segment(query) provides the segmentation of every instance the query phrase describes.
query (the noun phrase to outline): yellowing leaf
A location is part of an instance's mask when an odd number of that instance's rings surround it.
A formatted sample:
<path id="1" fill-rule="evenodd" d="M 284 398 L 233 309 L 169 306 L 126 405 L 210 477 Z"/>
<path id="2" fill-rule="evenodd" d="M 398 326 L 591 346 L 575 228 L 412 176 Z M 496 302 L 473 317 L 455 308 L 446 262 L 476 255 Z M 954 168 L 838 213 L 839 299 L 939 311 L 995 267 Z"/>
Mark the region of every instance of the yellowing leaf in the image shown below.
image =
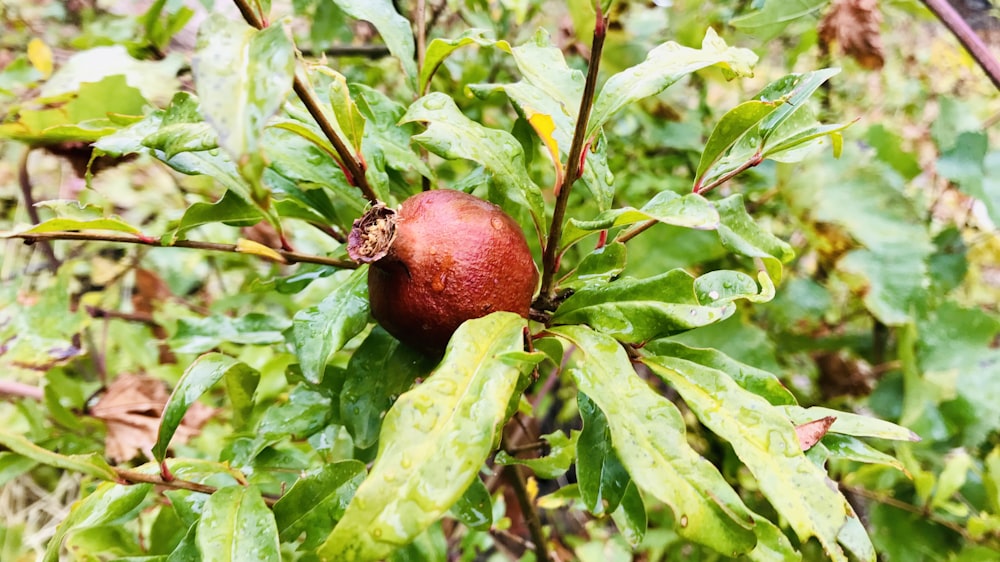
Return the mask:
<path id="1" fill-rule="evenodd" d="M 247 253 L 255 255 L 281 263 L 287 263 L 287 260 L 277 251 L 262 244 L 246 239 L 241 238 L 237 241 L 236 248 L 239 253 Z"/>
<path id="2" fill-rule="evenodd" d="M 531 125 L 545 145 L 551 157 L 557 173 L 556 182 L 557 186 L 561 184 L 564 173 L 564 166 L 560 159 L 559 146 L 558 142 L 553 135 L 556 129 L 555 123 L 550 115 L 540 113 L 536 113 L 529 116 L 528 120 Z"/>
<path id="3" fill-rule="evenodd" d="M 53 68 L 52 52 L 48 45 L 38 38 L 34 38 L 28 43 L 27 50 L 27 56 L 30 63 L 46 78 L 51 75 Z"/>

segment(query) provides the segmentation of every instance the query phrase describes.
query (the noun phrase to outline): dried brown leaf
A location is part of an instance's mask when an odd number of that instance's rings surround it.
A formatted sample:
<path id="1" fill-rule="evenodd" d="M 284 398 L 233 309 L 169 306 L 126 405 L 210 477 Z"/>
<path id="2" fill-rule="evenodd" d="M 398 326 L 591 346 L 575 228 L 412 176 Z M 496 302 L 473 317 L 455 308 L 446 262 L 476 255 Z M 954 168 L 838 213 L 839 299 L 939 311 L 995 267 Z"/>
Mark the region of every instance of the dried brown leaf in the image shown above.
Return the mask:
<path id="1" fill-rule="evenodd" d="M 801 450 L 805 451 L 811 448 L 825 436 L 829 429 L 836 420 L 835 416 L 828 416 L 795 427 L 796 435 L 800 444 Z"/>
<path id="2" fill-rule="evenodd" d="M 152 459 L 151 450 L 156 441 L 162 412 L 169 397 L 169 392 L 164 381 L 143 375 L 124 374 L 116 378 L 97 402 L 90 410 L 91 415 L 105 422 L 107 428 L 106 443 L 106 454 L 113 462 L 124 462 L 142 454 Z M 215 413 L 213 409 L 196 402 L 187 412 L 173 439 L 183 442 L 199 433 L 201 426 Z"/>
<path id="3" fill-rule="evenodd" d="M 843 52 L 855 59 L 864 68 L 875 70 L 882 68 L 884 61 L 884 50 L 880 30 L 880 26 L 882 19 L 877 0 L 834 0 L 830 9 L 820 24 L 818 32 L 820 39 L 825 45 L 838 44 Z"/>

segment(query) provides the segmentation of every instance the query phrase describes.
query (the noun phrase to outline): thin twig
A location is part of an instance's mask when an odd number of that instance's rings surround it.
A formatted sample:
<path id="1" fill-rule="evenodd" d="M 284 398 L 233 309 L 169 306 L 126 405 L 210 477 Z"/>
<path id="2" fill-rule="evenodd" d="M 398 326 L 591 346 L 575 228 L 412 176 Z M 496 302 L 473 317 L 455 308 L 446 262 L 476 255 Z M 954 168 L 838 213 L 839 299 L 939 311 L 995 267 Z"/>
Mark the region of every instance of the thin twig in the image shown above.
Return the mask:
<path id="1" fill-rule="evenodd" d="M 849 486 L 841 483 L 840 487 L 849 492 L 873 501 L 915 514 L 919 515 L 931 522 L 947 528 L 962 536 L 966 540 L 970 540 L 976 542 L 962 525 L 942 518 L 925 509 L 898 499 L 888 495 L 871 491 L 859 486 Z"/>
<path id="2" fill-rule="evenodd" d="M 416 43 L 416 51 L 415 56 L 419 75 L 420 70 L 423 68 L 426 48 L 426 35 L 427 31 L 426 22 L 426 0 L 416 0 L 416 4 L 414 10 L 414 17 L 416 22 L 417 30 L 415 41 Z M 421 95 L 418 91 L 417 96 Z"/>
<path id="3" fill-rule="evenodd" d="M 0 232 L 2 238 L 22 239 L 29 243 L 40 241 L 59 240 L 69 240 L 98 241 L 141 245 L 156 247 L 172 247 L 245 254 L 237 245 L 191 240 L 178 240 L 170 244 L 161 244 L 157 238 L 144 237 L 140 238 L 126 233 L 99 231 L 59 231 L 57 232 L 27 233 L 18 233 Z M 283 263 L 291 264 L 300 263 L 312 263 L 347 269 L 354 269 L 359 266 L 351 261 L 277 249 L 270 249 L 283 258 Z M 261 258 L 276 261 L 259 254 L 251 254 Z"/>
<path id="4" fill-rule="evenodd" d="M 23 199 L 29 218 L 32 223 L 38 225 L 41 221 L 35 203 L 32 192 L 33 188 L 28 171 L 28 159 L 31 152 L 31 148 L 27 148 L 21 158 L 18 167 L 18 179 Z M 51 244 L 47 242 L 43 242 L 40 247 L 48 262 L 50 270 L 55 271 L 59 268 L 60 262 L 55 254 Z"/>
<path id="5" fill-rule="evenodd" d="M 576 125 L 568 157 L 565 174 L 559 187 L 548 238 L 543 255 L 543 270 L 539 298 L 542 305 L 552 300 L 554 279 L 559 266 L 558 251 L 561 240 L 563 223 L 572 185 L 582 174 L 583 165 L 582 158 L 590 114 L 595 94 L 601 53 L 603 48 L 607 23 L 598 5 L 590 59 L 584 90 L 577 117 Z"/>
<path id="6" fill-rule="evenodd" d="M 370 59 L 378 59 L 389 55 L 390 53 L 387 47 L 383 45 L 335 45 L 321 50 L 317 52 L 307 49 L 300 49 L 302 55 L 308 57 L 322 55 L 330 58 L 353 57 L 362 57 Z"/>
<path id="7" fill-rule="evenodd" d="M 961 43 L 986 74 L 996 88 L 1000 90 L 1000 64 L 989 48 L 978 35 L 958 13 L 947 0 L 922 0 L 926 6 L 949 30 Z"/>
<path id="8" fill-rule="evenodd" d="M 509 465 L 504 470 L 520 505 L 525 522 L 528 528 L 535 546 L 536 560 L 540 562 L 546 562 L 550 561 L 545 538 L 541 523 L 534 505 L 528 493 L 523 473 L 518 465 Z"/>
<path id="9" fill-rule="evenodd" d="M 118 478 L 124 483 L 147 483 L 168 488 L 187 490 L 211 495 L 219 489 L 216 487 L 176 478 L 164 479 L 161 474 L 148 474 L 137 471 L 112 467 Z M 281 498 L 266 494 L 261 494 L 266 505 L 272 507 Z"/>
<path id="10" fill-rule="evenodd" d="M 13 381 L 0 380 L 0 397 L 9 397 L 28 398 L 41 401 L 44 396 L 43 390 L 39 387 Z"/>
<path id="11" fill-rule="evenodd" d="M 377 197 L 367 180 L 365 173 L 365 165 L 362 159 L 353 153 L 339 136 L 322 110 L 319 102 L 309 85 L 296 73 L 293 82 L 293 88 L 296 94 L 332 145 L 339 156 L 346 176 L 349 183 L 359 188 L 365 198 L 372 202 L 377 201 Z M 246 0 L 234 0 L 244 19 L 249 25 L 257 29 L 261 29 L 266 26 L 254 11 Z"/>

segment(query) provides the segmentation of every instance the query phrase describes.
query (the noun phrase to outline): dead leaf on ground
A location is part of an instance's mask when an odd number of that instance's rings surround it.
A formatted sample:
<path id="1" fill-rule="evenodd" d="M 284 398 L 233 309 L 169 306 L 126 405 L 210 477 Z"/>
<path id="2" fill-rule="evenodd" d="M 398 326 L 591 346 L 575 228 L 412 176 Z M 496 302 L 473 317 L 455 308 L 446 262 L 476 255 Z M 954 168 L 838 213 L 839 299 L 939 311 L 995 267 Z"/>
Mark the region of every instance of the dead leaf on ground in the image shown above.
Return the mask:
<path id="1" fill-rule="evenodd" d="M 838 44 L 843 52 L 855 59 L 862 66 L 870 70 L 881 69 L 884 64 L 884 50 L 880 30 L 880 26 L 882 19 L 877 0 L 834 0 L 830 9 L 820 24 L 818 31 L 820 39 L 825 45 Z"/>
<path id="2" fill-rule="evenodd" d="M 126 374 L 116 378 L 97 402 L 90 410 L 91 415 L 105 422 L 107 427 L 106 444 L 106 456 L 115 462 L 124 462 L 142 454 L 152 459 L 151 450 L 156 441 L 162 412 L 170 394 L 164 382 L 149 376 Z M 196 402 L 188 410 L 173 438 L 178 442 L 183 442 L 198 434 L 202 425 L 215 413 L 214 409 Z"/>
<path id="3" fill-rule="evenodd" d="M 827 416 L 795 427 L 795 431 L 802 451 L 807 451 L 823 438 L 836 420 L 835 416 Z"/>

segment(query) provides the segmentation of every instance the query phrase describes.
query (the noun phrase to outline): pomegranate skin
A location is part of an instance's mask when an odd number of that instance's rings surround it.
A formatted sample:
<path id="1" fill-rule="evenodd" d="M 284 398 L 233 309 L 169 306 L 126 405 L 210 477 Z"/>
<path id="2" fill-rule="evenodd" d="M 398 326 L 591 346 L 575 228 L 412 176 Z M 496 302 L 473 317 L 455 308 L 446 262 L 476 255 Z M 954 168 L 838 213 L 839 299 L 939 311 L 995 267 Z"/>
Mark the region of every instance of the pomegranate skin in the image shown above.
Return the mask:
<path id="1" fill-rule="evenodd" d="M 387 254 L 371 263 L 368 278 L 369 293 L 372 315 L 389 333 L 405 343 L 432 352 L 441 352 L 458 326 L 466 320 L 481 317 L 496 311 L 509 311 L 527 317 L 538 280 L 538 273 L 523 233 L 516 222 L 495 205 L 463 192 L 451 190 L 435 190 L 420 193 L 407 199 L 393 215 L 395 230 Z"/>

